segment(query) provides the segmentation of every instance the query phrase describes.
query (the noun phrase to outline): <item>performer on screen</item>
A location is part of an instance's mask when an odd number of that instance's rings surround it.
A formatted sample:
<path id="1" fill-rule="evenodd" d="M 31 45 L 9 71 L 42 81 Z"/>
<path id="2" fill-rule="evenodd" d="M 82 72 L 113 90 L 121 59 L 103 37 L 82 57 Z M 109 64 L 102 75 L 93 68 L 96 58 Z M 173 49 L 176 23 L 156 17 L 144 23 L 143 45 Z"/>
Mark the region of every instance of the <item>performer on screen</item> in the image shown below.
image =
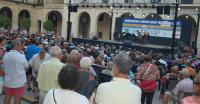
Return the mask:
<path id="1" fill-rule="evenodd" d="M 119 39 L 119 35 L 118 30 L 115 30 L 113 34 L 114 40 L 118 41 Z"/>
<path id="2" fill-rule="evenodd" d="M 138 29 L 136 35 L 137 35 L 137 39 L 140 40 L 142 39 L 142 37 L 141 33 Z"/>
<path id="3" fill-rule="evenodd" d="M 149 32 L 145 31 L 143 36 L 142 37 L 142 41 L 147 42 L 148 41 L 150 37 Z"/>

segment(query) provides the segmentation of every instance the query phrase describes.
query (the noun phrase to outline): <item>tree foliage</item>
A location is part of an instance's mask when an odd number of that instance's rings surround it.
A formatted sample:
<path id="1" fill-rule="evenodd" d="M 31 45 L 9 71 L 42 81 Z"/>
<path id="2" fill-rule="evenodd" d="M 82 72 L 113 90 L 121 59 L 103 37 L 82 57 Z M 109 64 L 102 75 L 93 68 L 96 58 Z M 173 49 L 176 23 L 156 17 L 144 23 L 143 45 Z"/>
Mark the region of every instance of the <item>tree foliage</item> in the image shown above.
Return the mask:
<path id="1" fill-rule="evenodd" d="M 19 24 L 20 28 L 22 28 L 27 29 L 31 27 L 31 22 L 30 18 L 22 18 L 21 20 L 20 18 Z"/>
<path id="2" fill-rule="evenodd" d="M 3 28 L 9 28 L 7 27 L 11 26 L 11 19 L 10 18 L 6 16 L 1 16 L 0 14 L 0 27 Z"/>
<path id="3" fill-rule="evenodd" d="M 46 20 L 43 24 L 43 28 L 47 31 L 52 31 L 53 29 L 53 22 L 49 20 L 47 22 Z"/>

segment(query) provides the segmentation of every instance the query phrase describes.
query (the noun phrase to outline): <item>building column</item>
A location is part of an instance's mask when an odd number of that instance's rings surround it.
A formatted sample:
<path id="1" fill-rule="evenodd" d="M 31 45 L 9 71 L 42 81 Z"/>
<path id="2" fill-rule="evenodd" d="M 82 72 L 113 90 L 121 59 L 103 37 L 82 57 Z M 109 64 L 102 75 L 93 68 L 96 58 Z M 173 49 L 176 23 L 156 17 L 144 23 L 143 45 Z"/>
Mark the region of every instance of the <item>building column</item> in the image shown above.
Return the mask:
<path id="1" fill-rule="evenodd" d="M 67 23 L 68 19 L 67 16 L 64 15 L 68 14 L 68 10 L 64 9 L 64 12 L 62 14 L 62 26 L 61 33 L 63 38 L 66 39 L 67 37 Z"/>
<path id="2" fill-rule="evenodd" d="M 90 22 L 90 31 L 89 38 L 92 38 L 96 33 L 97 35 L 97 21 L 96 14 L 90 14 L 91 21 Z"/>
<path id="3" fill-rule="evenodd" d="M 198 55 L 200 55 L 200 25 L 198 29 L 199 30 L 198 33 L 197 39 L 197 43 Z"/>
<path id="4" fill-rule="evenodd" d="M 18 28 L 18 13 L 19 13 L 18 9 L 16 9 L 12 11 L 12 28 L 13 30 L 17 30 Z"/>
<path id="5" fill-rule="evenodd" d="M 111 40 L 114 40 L 113 35 L 113 34 L 115 30 L 116 18 L 119 16 L 114 13 L 113 14 L 112 24 L 111 35 Z"/>
<path id="6" fill-rule="evenodd" d="M 76 38 L 78 37 L 78 33 L 79 21 L 79 16 L 78 18 L 79 13 L 73 13 L 70 15 L 74 18 L 71 18 L 72 26 L 71 33 L 75 39 Z"/>

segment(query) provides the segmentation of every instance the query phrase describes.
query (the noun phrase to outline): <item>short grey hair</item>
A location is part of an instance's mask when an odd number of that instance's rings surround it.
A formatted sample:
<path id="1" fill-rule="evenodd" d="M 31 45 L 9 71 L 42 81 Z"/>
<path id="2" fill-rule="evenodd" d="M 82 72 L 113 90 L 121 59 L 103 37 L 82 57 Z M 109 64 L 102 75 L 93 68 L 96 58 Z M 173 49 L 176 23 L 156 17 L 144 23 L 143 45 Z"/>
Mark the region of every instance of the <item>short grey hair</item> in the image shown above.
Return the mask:
<path id="1" fill-rule="evenodd" d="M 188 69 L 187 68 L 183 68 L 180 73 L 182 76 L 183 74 L 184 79 L 185 78 L 191 77 L 189 76 L 191 75 Z"/>
<path id="2" fill-rule="evenodd" d="M 118 54 L 114 57 L 113 62 L 118 68 L 119 73 L 128 74 L 128 73 L 132 67 L 132 60 L 127 54 L 123 53 L 120 53 Z"/>
<path id="3" fill-rule="evenodd" d="M 72 54 L 79 54 L 79 51 L 77 50 L 73 50 L 69 53 Z"/>
<path id="4" fill-rule="evenodd" d="M 89 57 L 83 57 L 80 61 L 80 67 L 83 69 L 89 69 L 89 67 L 93 64 L 93 60 Z"/>
<path id="5" fill-rule="evenodd" d="M 45 53 L 47 52 L 43 49 L 41 49 L 39 53 L 39 54 L 44 53 Z"/>
<path id="6" fill-rule="evenodd" d="M 60 47 L 58 46 L 54 46 L 50 48 L 49 52 L 52 57 L 57 57 L 61 55 L 62 55 L 62 51 Z"/>
<path id="7" fill-rule="evenodd" d="M 16 39 L 12 41 L 11 44 L 12 48 L 15 48 L 17 46 L 22 45 L 21 41 L 18 39 Z"/>

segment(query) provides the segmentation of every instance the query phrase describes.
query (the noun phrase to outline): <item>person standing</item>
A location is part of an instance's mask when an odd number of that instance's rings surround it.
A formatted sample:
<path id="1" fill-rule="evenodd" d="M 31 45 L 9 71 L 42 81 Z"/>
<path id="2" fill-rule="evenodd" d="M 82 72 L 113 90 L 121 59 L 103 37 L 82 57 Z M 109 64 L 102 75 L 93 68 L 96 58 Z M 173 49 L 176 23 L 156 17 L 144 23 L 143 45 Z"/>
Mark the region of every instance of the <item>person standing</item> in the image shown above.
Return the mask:
<path id="1" fill-rule="evenodd" d="M 72 55 L 73 62 L 76 68 L 79 70 L 81 69 L 80 66 L 80 61 L 82 57 L 78 50 L 72 50 L 70 53 L 71 57 Z"/>
<path id="2" fill-rule="evenodd" d="M 195 76 L 193 84 L 194 91 L 194 95 L 193 96 L 189 96 L 182 99 L 181 104 L 200 104 L 200 94 L 199 96 L 200 90 L 200 73 L 199 73 Z"/>
<path id="3" fill-rule="evenodd" d="M 194 90 L 193 81 L 190 77 L 191 74 L 190 73 L 188 69 L 187 68 L 183 68 L 180 73 L 180 77 L 179 75 L 181 81 L 178 82 L 172 91 L 166 91 L 164 94 L 163 100 L 163 104 L 168 104 L 170 100 L 173 100 L 178 101 L 178 99 L 181 94 L 181 92 L 193 92 Z"/>
<path id="4" fill-rule="evenodd" d="M 132 61 L 128 55 L 124 53 L 119 53 L 121 54 L 117 54 L 114 58 L 113 66 L 114 70 L 114 77 L 115 77 L 113 81 L 100 84 L 97 89 L 97 91 L 95 99 L 96 104 L 141 104 L 141 89 L 137 86 L 131 83 L 131 82 L 128 78 L 128 73 L 130 70 L 132 66 Z"/>
<path id="5" fill-rule="evenodd" d="M 93 60 L 89 57 L 83 57 L 80 62 L 80 66 L 81 68 L 80 73 L 81 77 L 80 79 L 80 83 L 79 87 L 75 90 L 82 95 L 86 96 L 89 100 L 90 99 L 94 91 L 98 85 L 98 83 L 94 78 L 94 77 L 89 71 L 91 64 L 92 66 Z"/>
<path id="6" fill-rule="evenodd" d="M 0 38 L 0 94 L 4 93 L 3 92 L 3 81 L 4 75 L 3 64 L 2 59 L 3 61 L 3 57 L 6 53 L 7 52 L 5 47 L 4 47 L 6 43 L 6 38 L 2 36 Z"/>
<path id="7" fill-rule="evenodd" d="M 24 54 L 22 54 L 22 49 L 23 47 L 21 42 L 19 41 L 21 40 L 16 40 L 12 41 L 12 50 L 6 54 L 5 55 L 3 58 L 3 63 L 5 74 L 5 78 L 4 83 L 6 96 L 5 94 L 5 100 L 4 104 L 10 104 L 10 98 L 13 97 L 14 97 L 14 104 L 20 104 L 20 99 L 24 94 L 25 90 L 25 86 L 26 82 L 27 82 L 25 69 L 29 67 L 29 65 L 26 59 Z"/>
<path id="8" fill-rule="evenodd" d="M 141 100 L 142 104 L 145 104 L 146 101 L 146 104 L 152 104 L 152 102 L 154 94 L 155 91 L 157 86 L 156 87 L 156 82 L 160 77 L 160 73 L 157 66 L 156 65 L 152 63 L 152 57 L 149 55 L 145 55 L 143 61 L 144 59 L 144 63 L 143 64 L 139 66 L 138 71 L 136 78 L 136 79 L 141 81 L 139 85 L 142 90 L 142 96 Z"/>
<path id="9" fill-rule="evenodd" d="M 40 52 L 40 49 L 37 45 L 36 47 L 37 40 L 33 38 L 32 40 L 31 38 L 31 44 L 27 46 L 26 50 L 25 51 L 26 58 L 29 62 L 31 58 L 36 54 Z M 27 89 L 29 92 L 31 89 L 30 85 L 32 78 L 32 68 L 30 67 L 26 73 L 27 75 L 28 80 L 27 83 L 28 88 Z"/>
<path id="10" fill-rule="evenodd" d="M 42 104 L 45 96 L 48 91 L 53 88 L 59 88 L 59 86 L 57 82 L 58 78 L 57 76 L 61 69 L 64 65 L 65 64 L 61 62 L 62 58 L 63 57 L 61 48 L 57 46 L 52 46 L 54 47 L 51 47 L 49 51 L 51 56 L 51 58 L 43 63 L 41 65 L 39 69 L 38 75 L 37 77 L 38 87 L 40 91 L 39 98 L 39 104 Z"/>
<path id="11" fill-rule="evenodd" d="M 50 55 L 47 53 L 46 52 L 43 48 L 38 54 L 36 54 L 30 59 L 29 64 L 32 68 L 33 83 L 33 89 L 35 93 L 35 99 L 37 99 L 38 101 L 39 97 L 38 93 L 39 93 L 38 89 L 38 85 L 36 81 L 37 76 L 39 69 L 39 68 L 42 63 L 50 58 Z"/>
<path id="12" fill-rule="evenodd" d="M 53 89 L 49 90 L 46 96 L 45 95 L 44 103 L 42 104 L 90 104 L 88 100 L 85 96 L 80 94 L 75 91 L 78 87 L 80 80 L 81 75 L 80 74 L 78 70 L 74 65 L 66 64 L 61 70 L 58 75 L 58 81 L 57 81 L 61 88 Z"/>

